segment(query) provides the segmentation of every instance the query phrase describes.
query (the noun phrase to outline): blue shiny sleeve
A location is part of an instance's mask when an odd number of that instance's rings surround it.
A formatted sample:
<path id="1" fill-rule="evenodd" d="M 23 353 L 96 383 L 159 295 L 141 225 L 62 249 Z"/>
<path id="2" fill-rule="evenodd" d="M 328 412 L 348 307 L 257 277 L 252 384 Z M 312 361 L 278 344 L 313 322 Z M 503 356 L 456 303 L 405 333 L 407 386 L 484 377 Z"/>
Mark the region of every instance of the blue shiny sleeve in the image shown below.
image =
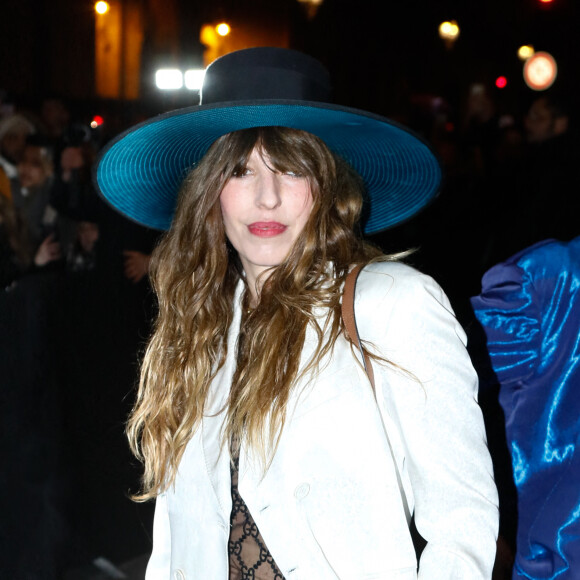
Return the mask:
<path id="1" fill-rule="evenodd" d="M 500 385 L 499 398 L 505 414 L 507 440 L 512 460 L 513 475 L 518 497 L 517 551 L 513 578 L 573 580 L 580 577 L 580 456 L 577 449 L 580 438 L 580 399 L 578 392 L 580 381 L 580 237 L 569 243 L 546 241 L 532 247 L 491 269 L 483 278 L 481 294 L 471 300 L 474 310 L 486 334 L 490 359 Z"/>
<path id="2" fill-rule="evenodd" d="M 497 265 L 486 273 L 482 281 L 482 293 L 471 300 L 475 313 L 487 336 L 487 346 L 494 372 L 502 385 L 511 385 L 515 387 L 533 374 L 539 359 L 541 346 L 541 320 L 533 278 L 516 263 L 510 261 Z"/>

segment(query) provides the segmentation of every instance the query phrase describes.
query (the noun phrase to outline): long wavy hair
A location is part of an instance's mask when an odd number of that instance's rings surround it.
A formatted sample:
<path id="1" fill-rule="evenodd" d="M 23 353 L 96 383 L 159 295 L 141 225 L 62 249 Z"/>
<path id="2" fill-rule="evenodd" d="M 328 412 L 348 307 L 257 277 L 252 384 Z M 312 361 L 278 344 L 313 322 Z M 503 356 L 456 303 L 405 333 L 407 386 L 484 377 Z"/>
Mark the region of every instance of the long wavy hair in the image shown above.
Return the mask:
<path id="1" fill-rule="evenodd" d="M 171 486 L 185 448 L 201 421 L 210 384 L 229 355 L 237 357 L 237 365 L 225 411 L 223 442 L 235 440 L 257 454 L 266 469 L 274 453 L 285 422 L 287 401 L 298 377 L 315 370 L 343 330 L 340 309 L 343 282 L 352 265 L 385 258 L 378 249 L 362 241 L 355 233 L 363 203 L 363 187 L 359 176 L 318 138 L 302 131 L 277 126 L 232 132 L 218 139 L 183 182 L 173 225 L 152 254 L 151 278 L 158 297 L 159 311 L 153 334 L 144 357 L 137 400 L 128 424 L 128 436 L 133 451 L 144 464 L 143 487 L 136 500 L 148 500 Z M 264 278 L 258 306 L 244 317 L 235 353 L 228 354 L 227 336 L 233 317 L 236 285 L 247 284 L 237 254 L 226 239 L 219 200 L 220 194 L 229 177 L 241 173 L 255 147 L 267 160 L 269 166 L 280 172 L 292 171 L 308 179 L 314 203 L 308 221 L 285 260 Z M 312 361 L 305 370 L 298 367 L 308 325 L 317 331 L 318 345 Z M 315 317 L 315 308 L 329 313 L 323 322 Z"/>

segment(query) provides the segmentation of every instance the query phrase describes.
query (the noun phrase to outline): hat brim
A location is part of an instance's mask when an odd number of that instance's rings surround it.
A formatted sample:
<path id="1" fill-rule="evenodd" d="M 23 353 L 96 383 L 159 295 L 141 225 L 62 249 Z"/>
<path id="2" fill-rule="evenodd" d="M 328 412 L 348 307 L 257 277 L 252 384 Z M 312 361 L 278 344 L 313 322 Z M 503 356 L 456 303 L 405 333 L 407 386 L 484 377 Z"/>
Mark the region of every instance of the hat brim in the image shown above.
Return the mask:
<path id="1" fill-rule="evenodd" d="M 265 126 L 282 126 L 304 130 L 321 138 L 330 149 L 348 161 L 364 180 L 369 204 L 363 229 L 366 234 L 378 233 L 409 219 L 430 203 L 437 194 L 441 180 L 441 168 L 430 147 L 419 137 L 388 119 L 359 110 L 324 103 L 287 101 L 238 101 L 204 106 L 195 106 L 166 113 L 134 127 L 119 136 L 102 151 L 95 172 L 96 186 L 105 200 L 130 219 L 149 227 L 162 230 L 169 229 L 174 215 L 179 188 L 188 171 L 197 164 L 214 141 L 224 134 L 243 129 Z"/>

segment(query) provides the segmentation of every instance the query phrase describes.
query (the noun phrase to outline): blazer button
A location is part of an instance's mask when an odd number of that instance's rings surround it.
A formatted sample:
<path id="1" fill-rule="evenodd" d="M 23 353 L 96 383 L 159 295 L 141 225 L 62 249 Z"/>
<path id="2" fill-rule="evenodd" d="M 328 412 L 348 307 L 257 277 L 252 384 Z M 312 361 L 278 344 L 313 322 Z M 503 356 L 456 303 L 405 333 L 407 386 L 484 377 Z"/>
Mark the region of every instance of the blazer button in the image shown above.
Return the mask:
<path id="1" fill-rule="evenodd" d="M 296 499 L 301 500 L 299 499 L 304 499 L 309 493 L 310 489 L 310 485 L 307 483 L 303 483 L 297 487 L 296 488 L 294 492 L 294 495 Z"/>
<path id="2" fill-rule="evenodd" d="M 186 577 L 183 571 L 178 569 L 178 570 L 175 571 L 173 575 L 174 580 L 185 580 L 186 578 Z"/>

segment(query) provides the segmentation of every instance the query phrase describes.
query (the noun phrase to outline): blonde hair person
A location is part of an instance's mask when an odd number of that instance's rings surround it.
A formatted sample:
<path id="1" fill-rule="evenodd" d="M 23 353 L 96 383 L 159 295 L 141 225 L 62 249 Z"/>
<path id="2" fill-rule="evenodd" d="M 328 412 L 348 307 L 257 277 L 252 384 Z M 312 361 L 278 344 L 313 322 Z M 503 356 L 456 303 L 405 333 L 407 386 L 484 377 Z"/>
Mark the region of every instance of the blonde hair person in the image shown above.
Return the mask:
<path id="1" fill-rule="evenodd" d="M 443 293 L 433 280 L 386 256 L 355 233 L 365 212 L 364 231 L 371 234 L 409 218 L 436 196 L 441 170 L 427 145 L 405 129 L 381 117 L 328 103 L 328 74 L 317 61 L 294 51 L 259 47 L 224 56 L 207 69 L 201 105 L 163 115 L 128 131 L 103 151 L 95 177 L 103 196 L 124 214 L 146 225 L 169 229 L 152 256 L 151 276 L 159 301 L 159 316 L 143 362 L 139 394 L 127 428 L 132 448 L 146 466 L 139 500 L 157 498 L 153 552 L 147 571 L 148 579 L 186 578 L 324 579 L 329 578 L 491 578 L 497 527 L 497 499 L 480 410 L 476 402 L 477 380 L 465 350 L 465 337 Z M 365 265 L 356 282 L 355 315 L 359 333 L 374 361 L 375 393 L 345 331 L 341 310 L 344 281 L 356 264 Z M 418 564 L 409 529 L 411 513 L 426 545 Z"/>
<path id="2" fill-rule="evenodd" d="M 36 132 L 34 125 L 23 115 L 15 113 L 0 119 L 0 164 L 7 178 L 11 180 L 17 178 L 17 166 L 23 155 L 27 138 Z"/>

